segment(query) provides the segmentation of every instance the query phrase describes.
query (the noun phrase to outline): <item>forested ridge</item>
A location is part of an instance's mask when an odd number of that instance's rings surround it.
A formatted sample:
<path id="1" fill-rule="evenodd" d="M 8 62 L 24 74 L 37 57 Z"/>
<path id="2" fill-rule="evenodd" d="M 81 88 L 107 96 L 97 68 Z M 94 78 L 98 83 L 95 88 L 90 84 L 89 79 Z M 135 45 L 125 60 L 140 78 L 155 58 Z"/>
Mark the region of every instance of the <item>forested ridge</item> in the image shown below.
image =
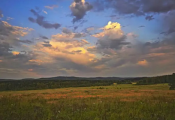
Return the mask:
<path id="1" fill-rule="evenodd" d="M 60 77 L 48 78 L 32 79 L 14 80 L 0 80 L 0 91 L 10 91 L 29 90 L 50 89 L 60 88 L 77 87 L 81 87 L 100 86 L 108 86 L 114 84 L 112 83 L 123 84 L 131 84 L 135 82 L 137 86 L 138 85 L 147 85 L 165 83 L 169 83 L 170 89 L 170 90 L 174 90 L 175 88 L 175 73 L 171 74 L 173 75 L 166 75 L 154 77 L 149 77 L 131 78 L 126 78 L 108 77 L 87 78 L 73 77 Z"/>

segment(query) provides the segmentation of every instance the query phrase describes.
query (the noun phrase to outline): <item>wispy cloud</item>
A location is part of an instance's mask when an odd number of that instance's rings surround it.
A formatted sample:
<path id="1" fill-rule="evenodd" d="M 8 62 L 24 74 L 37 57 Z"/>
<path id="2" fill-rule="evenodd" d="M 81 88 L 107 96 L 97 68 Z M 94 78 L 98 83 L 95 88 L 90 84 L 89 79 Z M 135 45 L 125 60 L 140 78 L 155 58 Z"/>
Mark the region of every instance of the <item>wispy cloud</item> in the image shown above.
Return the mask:
<path id="1" fill-rule="evenodd" d="M 52 5 L 50 6 L 45 6 L 45 8 L 52 10 L 55 8 L 58 8 L 58 5 Z"/>
<path id="2" fill-rule="evenodd" d="M 43 12 L 43 13 L 48 14 L 44 9 Z"/>
<path id="3" fill-rule="evenodd" d="M 38 25 L 43 27 L 47 29 L 52 29 L 53 28 L 58 29 L 61 25 L 57 23 L 53 23 L 53 24 L 48 22 L 44 20 L 46 18 L 38 14 L 35 10 L 31 9 L 30 11 L 38 18 L 35 19 L 31 17 L 27 18 L 30 19 L 28 20 L 34 23 L 37 23 Z"/>

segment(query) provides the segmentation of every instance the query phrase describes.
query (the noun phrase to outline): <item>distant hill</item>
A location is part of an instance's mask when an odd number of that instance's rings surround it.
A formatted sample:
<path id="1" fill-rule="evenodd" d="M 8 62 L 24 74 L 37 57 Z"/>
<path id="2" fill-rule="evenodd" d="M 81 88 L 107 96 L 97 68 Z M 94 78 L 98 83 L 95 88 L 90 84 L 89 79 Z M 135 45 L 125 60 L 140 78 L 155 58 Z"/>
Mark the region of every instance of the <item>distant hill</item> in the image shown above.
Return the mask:
<path id="1" fill-rule="evenodd" d="M 81 87 L 100 86 L 104 86 L 113 85 L 114 83 L 121 84 L 129 84 L 136 83 L 136 85 L 145 85 L 154 84 L 165 83 L 169 83 L 171 89 L 175 89 L 175 74 L 171 74 L 173 75 L 168 75 L 153 77 L 136 77 L 134 78 L 130 77 L 125 78 L 117 77 L 86 77 L 62 76 L 46 78 L 32 79 L 34 78 L 27 78 L 18 80 L 8 79 L 0 79 L 0 91 L 4 91 L 21 90 L 29 90 L 48 89 L 62 88 L 73 87 Z"/>

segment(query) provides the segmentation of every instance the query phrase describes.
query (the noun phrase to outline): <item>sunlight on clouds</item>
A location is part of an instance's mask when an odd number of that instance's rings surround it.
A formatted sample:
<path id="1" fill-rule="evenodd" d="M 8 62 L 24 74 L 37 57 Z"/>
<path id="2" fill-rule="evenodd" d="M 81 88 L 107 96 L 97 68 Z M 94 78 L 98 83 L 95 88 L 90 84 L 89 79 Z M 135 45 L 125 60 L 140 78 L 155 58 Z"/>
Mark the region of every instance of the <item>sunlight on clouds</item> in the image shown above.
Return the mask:
<path id="1" fill-rule="evenodd" d="M 148 61 L 144 59 L 145 60 L 140 61 L 139 60 L 137 64 L 141 66 L 147 66 L 148 65 Z"/>
<path id="2" fill-rule="evenodd" d="M 11 33 L 18 36 L 24 36 L 28 34 L 28 32 L 35 30 L 31 28 L 26 27 L 28 28 L 25 28 L 17 26 L 13 26 L 8 23 L 9 22 L 3 21 L 1 22 L 3 23 L 5 27 L 9 28 L 13 28 L 12 29 Z"/>
<path id="3" fill-rule="evenodd" d="M 54 62 L 54 57 L 55 58 L 57 57 L 62 58 L 66 60 L 69 60 L 75 63 L 80 64 L 87 64 L 91 62 L 91 60 L 95 58 L 95 55 L 87 51 L 87 45 L 89 45 L 89 42 L 84 39 L 80 40 L 78 40 L 74 39 L 72 35 L 68 35 L 63 33 L 64 34 L 61 34 L 53 35 L 49 42 L 52 47 L 43 47 L 41 42 L 36 45 L 35 51 L 39 51 L 43 53 L 49 58 L 53 60 L 52 62 Z M 39 52 L 37 53 L 41 54 Z M 44 59 L 42 60 L 43 62 L 44 60 Z M 39 62 L 37 61 L 36 61 L 35 62 Z M 74 34 L 73 32 L 72 34 Z M 38 59 L 40 60 L 42 59 Z M 35 61 L 31 61 L 33 62 Z"/>
<path id="4" fill-rule="evenodd" d="M 21 52 L 13 51 L 12 50 L 12 54 L 15 55 L 19 55 L 20 53 Z"/>
<path id="5" fill-rule="evenodd" d="M 50 44 L 54 47 L 52 48 L 45 48 L 47 47 L 40 49 L 44 52 L 52 56 L 53 57 L 59 57 L 71 60 L 76 63 L 85 64 L 86 64 L 91 61 L 89 60 L 95 57 L 95 55 L 88 52 L 85 48 L 81 47 L 77 47 L 70 43 L 54 42 L 50 42 Z M 71 47 L 70 48 L 66 47 L 68 46 L 71 45 Z M 82 51 L 80 52 L 74 52 L 76 51 Z"/>
<path id="6" fill-rule="evenodd" d="M 76 2 L 75 1 L 69 6 L 72 7 L 76 7 Z M 84 3 L 85 5 L 85 0 L 81 0 L 81 2 L 85 7 Z"/>
<path id="7" fill-rule="evenodd" d="M 28 69 L 29 72 L 33 72 L 33 69 Z"/>
<path id="8" fill-rule="evenodd" d="M 114 39 L 122 37 L 124 35 L 122 30 L 121 29 L 121 25 L 119 23 L 115 22 L 114 23 L 110 21 L 109 21 L 107 25 L 103 28 L 100 28 L 104 31 L 102 32 L 91 36 L 93 36 L 99 38 L 103 37 L 107 35 L 110 36 L 111 39 Z"/>
<path id="9" fill-rule="evenodd" d="M 117 29 L 121 29 L 121 28 L 120 24 L 116 22 L 114 23 L 113 24 L 110 20 L 108 23 L 108 25 L 107 25 L 103 28 L 104 30 Z"/>
<path id="10" fill-rule="evenodd" d="M 33 60 L 29 60 L 29 62 L 38 64 L 39 65 L 40 65 L 44 62 L 42 60 L 36 59 L 31 59 Z"/>

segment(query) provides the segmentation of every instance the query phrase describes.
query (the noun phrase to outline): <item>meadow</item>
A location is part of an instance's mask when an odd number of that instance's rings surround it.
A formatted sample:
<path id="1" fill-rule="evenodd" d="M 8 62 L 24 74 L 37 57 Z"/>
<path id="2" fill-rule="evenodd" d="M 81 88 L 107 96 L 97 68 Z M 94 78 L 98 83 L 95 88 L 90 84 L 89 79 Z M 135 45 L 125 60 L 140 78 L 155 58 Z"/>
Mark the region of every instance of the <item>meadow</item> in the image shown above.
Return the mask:
<path id="1" fill-rule="evenodd" d="M 113 84 L 114 85 L 106 86 L 81 87 L 53 89 L 39 90 L 17 91 L 8 91 L 0 92 L 0 120 L 175 120 L 175 91 L 169 90 L 168 84 L 146 85 L 120 84 L 121 85 Z"/>

